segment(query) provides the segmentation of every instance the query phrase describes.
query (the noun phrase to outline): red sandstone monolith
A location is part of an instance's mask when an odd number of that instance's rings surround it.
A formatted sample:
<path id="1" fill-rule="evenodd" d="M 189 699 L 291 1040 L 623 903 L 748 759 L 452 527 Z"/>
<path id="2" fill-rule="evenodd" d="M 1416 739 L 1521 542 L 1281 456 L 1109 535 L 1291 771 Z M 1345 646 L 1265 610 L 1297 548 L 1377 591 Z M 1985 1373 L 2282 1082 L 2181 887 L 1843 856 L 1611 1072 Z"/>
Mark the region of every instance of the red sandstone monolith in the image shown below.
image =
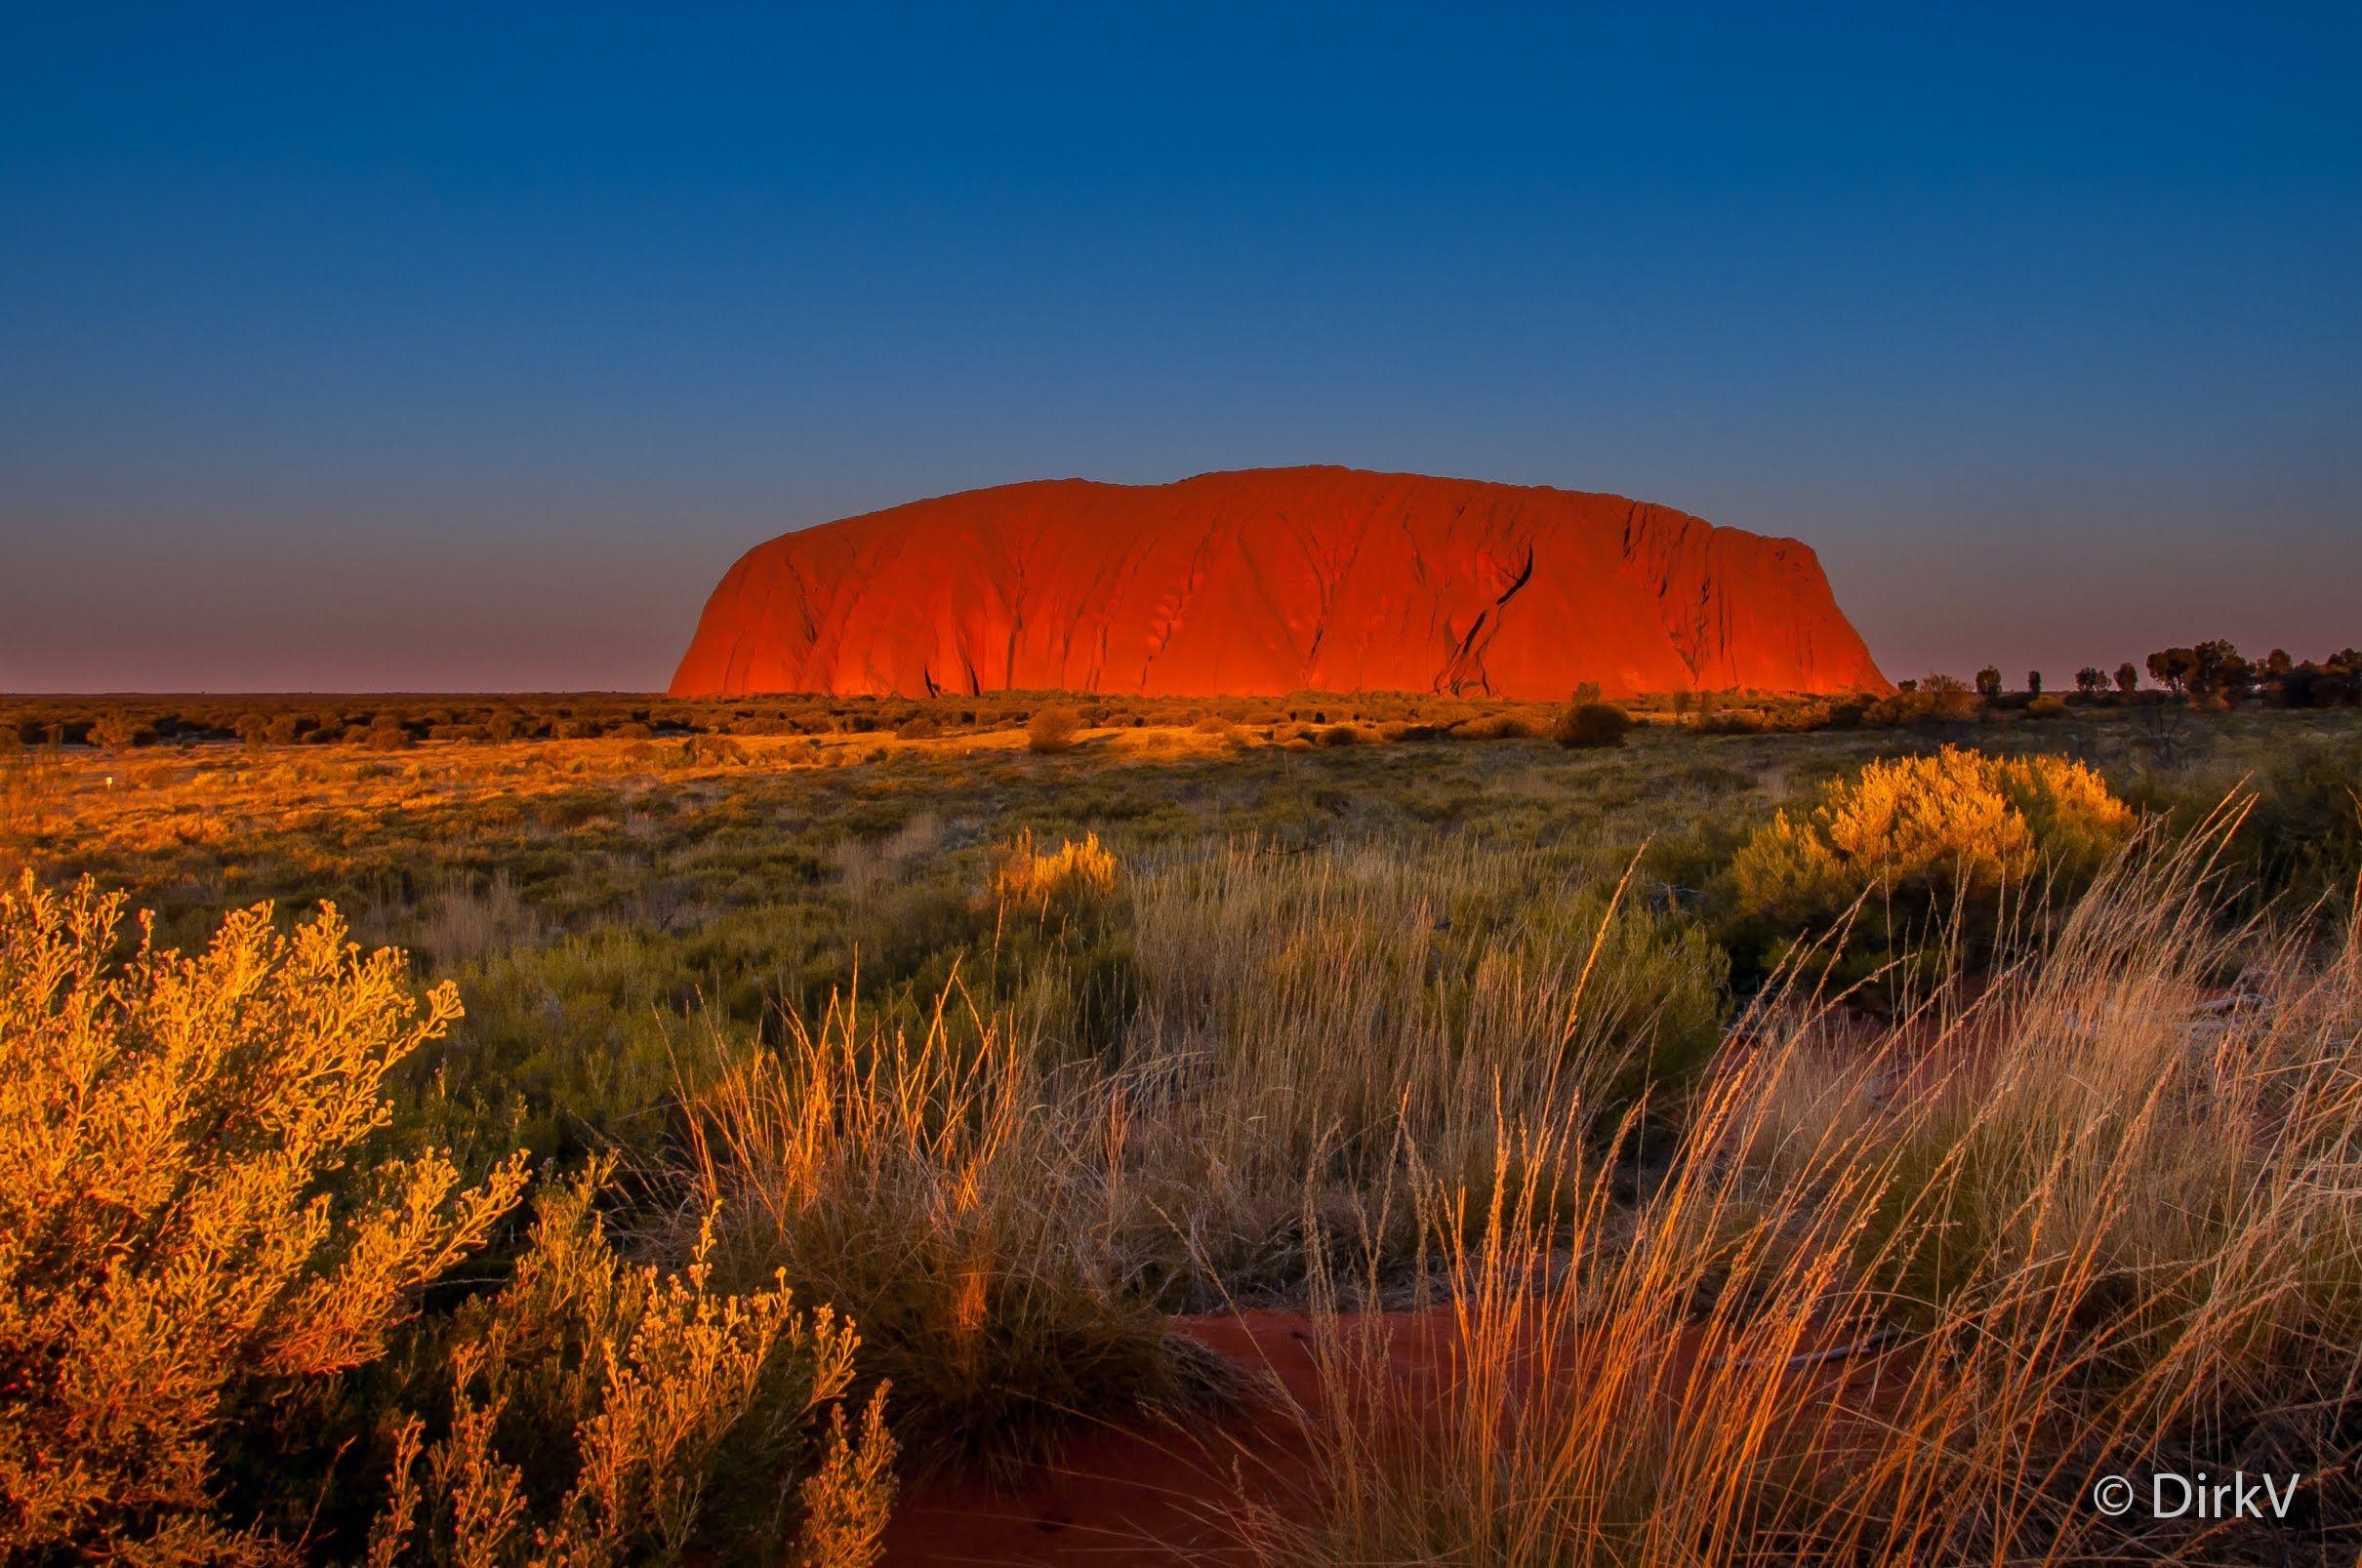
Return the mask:
<path id="1" fill-rule="evenodd" d="M 1609 495 L 1324 467 L 1220 472 L 1155 487 L 1057 479 L 940 497 L 783 535 L 747 552 L 715 587 L 670 689 L 674 696 L 801 693 L 919 696 L 1012 689 L 1181 696 L 1392 691 L 1559 701 L 1587 681 L 1610 697 L 1695 689 L 1835 693 L 1890 689 L 1836 602 L 1812 549 Z"/>

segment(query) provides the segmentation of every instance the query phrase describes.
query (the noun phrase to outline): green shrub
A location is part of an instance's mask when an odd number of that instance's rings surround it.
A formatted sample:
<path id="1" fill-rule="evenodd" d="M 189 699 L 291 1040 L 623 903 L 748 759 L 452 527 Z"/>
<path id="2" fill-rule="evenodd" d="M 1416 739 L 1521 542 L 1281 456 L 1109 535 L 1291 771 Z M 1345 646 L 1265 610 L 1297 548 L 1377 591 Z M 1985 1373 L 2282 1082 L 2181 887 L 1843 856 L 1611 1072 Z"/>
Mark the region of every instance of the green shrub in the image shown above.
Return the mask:
<path id="1" fill-rule="evenodd" d="M 153 744 L 157 736 L 154 729 L 126 714 L 111 711 L 102 715 L 89 727 L 88 740 L 92 746 L 113 751 Z"/>
<path id="2" fill-rule="evenodd" d="M 1597 701 L 1569 704 L 1557 715 L 1552 726 L 1552 737 L 1562 745 L 1573 748 L 1619 746 L 1634 724 L 1625 708 Z"/>
<path id="3" fill-rule="evenodd" d="M 1857 774 L 1825 784 L 1820 802 L 1807 811 L 1785 812 L 1757 831 L 1731 863 L 1728 894 L 1737 930 L 1777 945 L 1801 935 L 1820 935 L 1852 916 L 1865 960 L 1883 959 L 1897 940 L 1958 910 L 1987 936 L 2009 893 L 2062 895 L 2083 889 L 2134 829 L 2135 816 L 2087 765 L 2049 756 L 2004 757 L 1947 746 L 1937 754 L 1872 761 Z"/>
<path id="4" fill-rule="evenodd" d="M 1979 700 L 1964 683 L 1948 675 L 1933 674 L 1921 680 L 1904 680 L 1894 694 L 1871 703 L 1862 710 L 1862 722 L 1873 727 L 1889 727 L 1908 724 L 1933 725 L 1966 722 L 1975 715 Z"/>
<path id="5" fill-rule="evenodd" d="M 1001 853 L 988 888 L 988 900 L 997 905 L 1030 908 L 1045 917 L 1053 906 L 1065 909 L 1112 895 L 1120 872 L 1115 856 L 1103 846 L 1095 831 L 1079 841 L 1064 841 L 1054 851 L 1040 848 L 1030 829 L 1024 829 Z"/>
<path id="6" fill-rule="evenodd" d="M 2152 771 L 2141 778 L 2134 791 L 2143 807 L 2170 813 L 2179 825 L 2193 826 L 2213 814 L 2228 794 L 2251 802 L 2229 848 L 2250 885 L 2250 898 L 2259 903 L 2293 893 L 2302 904 L 2323 898 L 2347 908 L 2362 883 L 2362 739 L 2342 735 L 2273 744 L 2267 752 L 2233 749 L 2193 775 Z"/>
<path id="7" fill-rule="evenodd" d="M 1448 733 L 1455 740 L 1487 741 L 1529 738 L 1535 733 L 1531 725 L 1522 718 L 1507 714 L 1490 714 L 1466 719 L 1452 725 Z"/>
<path id="8" fill-rule="evenodd" d="M 186 1561 L 261 1556 L 268 1545 L 216 1511 L 230 1409 L 289 1395 L 378 1358 L 423 1289 L 482 1244 L 525 1182 L 521 1161 L 509 1160 L 472 1188 L 440 1153 L 346 1168 L 391 1112 L 381 1092 L 393 1065 L 460 1014 L 449 985 L 414 996 L 398 952 L 359 953 L 332 908 L 286 936 L 273 931 L 268 905 L 227 916 L 206 951 L 189 958 L 142 941 L 128 960 L 115 959 L 123 904 L 83 882 L 62 897 L 38 891 L 28 873 L 0 905 L 0 1548 L 14 1560 L 133 1558 Z"/>
<path id="9" fill-rule="evenodd" d="M 778 1281 L 740 1296 L 711 1288 L 711 1223 L 681 1274 L 627 1265 L 613 1250 L 592 1201 L 608 1168 L 604 1162 L 539 1199 L 533 1236 L 506 1288 L 467 1306 L 432 1351 L 447 1373 L 431 1440 L 427 1420 L 413 1415 L 396 1428 L 391 1494 L 370 1536 L 370 1563 L 543 1565 L 679 1561 L 684 1554 L 777 1561 L 782 1542 L 803 1542 L 787 1559 L 831 1566 L 872 1562 L 890 1502 L 893 1444 L 882 1424 L 883 1389 L 872 1397 L 857 1438 L 846 1433 L 841 1399 L 853 1378 L 858 1336 L 827 1307 L 800 1313 Z"/>
<path id="10" fill-rule="evenodd" d="M 1039 754 L 1056 754 L 1071 749 L 1082 725 L 1081 716 L 1073 706 L 1054 704 L 1036 711 L 1027 722 L 1026 730 L 1028 750 Z"/>
<path id="11" fill-rule="evenodd" d="M 1767 727 L 1761 711 L 1744 708 L 1729 708 L 1701 706 L 1690 723 L 1696 733 L 1710 735 L 1751 735 L 1763 733 Z"/>

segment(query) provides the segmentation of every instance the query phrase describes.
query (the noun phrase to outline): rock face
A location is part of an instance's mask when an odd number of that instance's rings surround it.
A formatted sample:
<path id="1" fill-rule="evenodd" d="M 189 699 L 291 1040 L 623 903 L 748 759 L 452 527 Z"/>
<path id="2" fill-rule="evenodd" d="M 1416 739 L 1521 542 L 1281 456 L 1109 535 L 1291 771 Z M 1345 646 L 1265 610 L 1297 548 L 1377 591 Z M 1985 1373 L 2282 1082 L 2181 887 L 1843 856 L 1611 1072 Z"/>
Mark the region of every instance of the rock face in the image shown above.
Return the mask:
<path id="1" fill-rule="evenodd" d="M 1611 697 L 1702 688 L 1831 693 L 1891 689 L 1833 598 L 1814 552 L 1796 541 L 1760 537 L 1615 496 L 1324 467 L 1213 473 L 1159 487 L 1060 480 L 1010 485 L 932 499 L 785 535 L 748 551 L 715 587 L 670 689 L 672 696 L 807 693 L 919 696 L 1013 689 L 1153 695 L 1276 695 L 1298 691 L 1402 691 L 1560 701 L 1585 681 Z"/>

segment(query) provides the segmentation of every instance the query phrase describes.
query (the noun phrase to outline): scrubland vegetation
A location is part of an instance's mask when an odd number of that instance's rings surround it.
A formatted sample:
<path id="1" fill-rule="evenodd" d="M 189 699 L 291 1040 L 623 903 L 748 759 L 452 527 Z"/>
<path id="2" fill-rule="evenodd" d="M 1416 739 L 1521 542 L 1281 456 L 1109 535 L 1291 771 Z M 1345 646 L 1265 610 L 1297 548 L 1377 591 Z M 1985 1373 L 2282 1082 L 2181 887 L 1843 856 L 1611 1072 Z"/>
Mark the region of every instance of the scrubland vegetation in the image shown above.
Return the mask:
<path id="1" fill-rule="evenodd" d="M 2348 1561 L 2361 1542 L 2362 1348 L 2362 726 L 2347 712 L 2006 696 L 1925 682 L 1882 704 L 1671 701 L 1623 711 L 1319 699 L 1138 707 L 1001 700 L 834 705 L 806 732 L 726 720 L 734 704 L 445 704 L 447 731 L 331 704 L 376 744 L 327 745 L 302 726 L 239 745 L 169 744 L 165 703 L 124 720 L 167 744 L 38 744 L 48 708 L 2 714 L 24 739 L 0 773 L 0 1540 L 21 1559 L 869 1562 L 896 1501 L 955 1473 L 1019 1488 L 1079 1432 L 1170 1420 L 1204 1430 L 1283 1396 L 1189 1332 L 1194 1316 L 1263 1305 L 1301 1312 L 1321 1368 L 1304 1474 L 1236 1455 L 1237 1493 L 1207 1500 L 1232 1560 L 1276 1562 Z M 2088 1504 L 2098 1475 L 2241 1468 L 2304 1476 L 2290 1521 L 2109 1518 Z M 1435 1349 L 1405 1377 L 1403 1335 Z"/>
<path id="2" fill-rule="evenodd" d="M 2075 707 L 2178 704 L 2335 710 L 2362 704 L 2362 651 L 2343 649 L 2319 660 L 2299 661 L 2278 648 L 2258 662 L 2221 639 L 2149 653 L 2139 668 L 2127 660 L 2112 675 L 2093 666 L 2078 672 L 2073 696 L 2044 693 L 2041 671 L 2028 673 L 2023 691 L 2009 690 L 1998 667 L 1981 669 L 1974 685 L 1943 674 L 1903 680 L 1890 697 L 1803 700 L 1763 693 L 1682 692 L 1610 704 L 1587 682 L 1568 704 L 1402 694 L 1300 694 L 1283 698 L 1159 698 L 998 692 L 928 699 L 785 697 L 685 700 L 624 694 L 491 697 L 419 695 L 176 697 L 64 696 L 0 702 L 0 749 L 66 744 L 120 753 L 168 744 L 345 745 L 398 751 L 425 743 L 682 739 L 702 761 L 744 759 L 735 738 L 887 735 L 906 740 L 1023 729 L 1037 751 L 1055 752 L 1080 728 L 1288 726 L 1292 738 L 1344 745 L 1360 734 L 1387 740 L 1554 734 L 1568 744 L 1612 744 L 1628 717 L 1672 719 L 1708 732 L 1735 733 L 2056 716 Z"/>

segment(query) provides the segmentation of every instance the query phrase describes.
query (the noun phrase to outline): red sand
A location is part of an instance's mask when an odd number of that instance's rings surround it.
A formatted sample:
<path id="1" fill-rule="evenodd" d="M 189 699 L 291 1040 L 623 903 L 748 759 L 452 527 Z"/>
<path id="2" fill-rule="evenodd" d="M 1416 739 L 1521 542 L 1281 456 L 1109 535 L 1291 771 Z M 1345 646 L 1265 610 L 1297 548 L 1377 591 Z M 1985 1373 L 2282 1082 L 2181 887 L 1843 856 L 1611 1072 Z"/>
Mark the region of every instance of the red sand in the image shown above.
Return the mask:
<path id="1" fill-rule="evenodd" d="M 1219 1523 L 1224 1509 L 1244 1498 L 1307 1523 L 1317 1508 L 1314 1463 L 1299 1409 L 1317 1415 L 1324 1401 L 1308 1317 L 1300 1312 L 1259 1310 L 1177 1321 L 1176 1325 L 1259 1382 L 1242 1408 L 1229 1418 L 1088 1431 L 1070 1440 L 1055 1466 L 1023 1492 L 1001 1491 L 979 1479 L 956 1479 L 919 1486 L 905 1494 L 885 1536 L 885 1562 L 892 1568 L 931 1568 L 952 1564 L 1120 1565 L 1123 1568 L 1247 1561 Z M 1413 1395 L 1406 1408 L 1429 1408 L 1425 1392 L 1444 1392 L 1458 1333 L 1449 1307 L 1385 1314 L 1381 1324 L 1388 1375 Z M 1804 1403 L 1835 1397 L 1858 1412 L 1876 1408 L 1900 1383 L 1886 1374 L 1909 1361 L 1910 1350 L 1863 1347 L 1868 1353 L 1848 1356 L 1832 1343 L 1820 1346 L 1794 1374 Z M 1697 1352 L 1693 1340 L 1677 1348 L 1677 1367 Z M 1579 1355 L 1559 1363 L 1566 1373 L 1581 1365 Z"/>
<path id="2" fill-rule="evenodd" d="M 1239 1413 L 1193 1429 L 1186 1425 L 1090 1431 L 1071 1441 L 1053 1470 L 1023 1492 L 1003 1492 L 977 1478 L 917 1487 L 904 1497 L 887 1531 L 885 1560 L 890 1568 L 978 1563 L 1140 1565 L 1227 1559 L 1214 1511 L 1248 1486 L 1266 1502 L 1282 1502 L 1310 1483 L 1309 1450 L 1295 1416 L 1266 1388 L 1258 1388 Z M 1250 1375 L 1274 1377 L 1306 1409 L 1318 1408 L 1321 1389 L 1302 1314 L 1251 1311 L 1232 1316 L 1186 1320 L 1178 1326 Z"/>
<path id="3" fill-rule="evenodd" d="M 673 696 L 795 692 L 910 697 L 1013 689 L 1171 696 L 1392 691 L 1564 701 L 1578 683 L 1597 682 L 1608 697 L 1702 688 L 1831 693 L 1889 689 L 1809 548 L 1612 496 L 1324 467 L 1214 473 L 1161 487 L 1043 480 L 943 497 L 781 536 L 746 553 L 713 592 L 670 690 Z"/>

